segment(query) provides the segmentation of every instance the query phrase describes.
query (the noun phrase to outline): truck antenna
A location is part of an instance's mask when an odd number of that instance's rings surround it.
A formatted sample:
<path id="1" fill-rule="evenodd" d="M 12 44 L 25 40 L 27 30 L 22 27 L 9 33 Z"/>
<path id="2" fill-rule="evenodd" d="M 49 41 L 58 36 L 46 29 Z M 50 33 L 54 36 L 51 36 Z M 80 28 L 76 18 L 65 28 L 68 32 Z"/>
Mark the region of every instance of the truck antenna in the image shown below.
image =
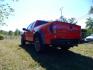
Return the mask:
<path id="1" fill-rule="evenodd" d="M 60 18 L 62 22 L 63 16 L 62 15 L 63 7 L 60 8 L 61 15 Z"/>
<path id="2" fill-rule="evenodd" d="M 63 6 L 62 8 L 61 6 L 60 10 L 61 14 L 61 18 L 62 16 Z"/>

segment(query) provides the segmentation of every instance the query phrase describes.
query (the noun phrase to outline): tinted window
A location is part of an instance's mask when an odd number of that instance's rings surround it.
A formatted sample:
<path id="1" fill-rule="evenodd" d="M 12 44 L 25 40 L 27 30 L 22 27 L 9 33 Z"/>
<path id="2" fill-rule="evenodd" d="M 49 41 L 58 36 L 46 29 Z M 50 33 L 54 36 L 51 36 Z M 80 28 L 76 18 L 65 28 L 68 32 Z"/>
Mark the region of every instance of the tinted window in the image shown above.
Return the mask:
<path id="1" fill-rule="evenodd" d="M 32 28 L 35 23 L 36 22 L 31 23 L 27 28 L 28 30 L 32 30 Z"/>
<path id="2" fill-rule="evenodd" d="M 40 25 L 48 23 L 47 21 L 37 21 L 35 25 L 35 27 Z"/>
<path id="3" fill-rule="evenodd" d="M 31 25 L 33 24 L 30 24 L 27 28 L 29 31 L 31 29 Z"/>

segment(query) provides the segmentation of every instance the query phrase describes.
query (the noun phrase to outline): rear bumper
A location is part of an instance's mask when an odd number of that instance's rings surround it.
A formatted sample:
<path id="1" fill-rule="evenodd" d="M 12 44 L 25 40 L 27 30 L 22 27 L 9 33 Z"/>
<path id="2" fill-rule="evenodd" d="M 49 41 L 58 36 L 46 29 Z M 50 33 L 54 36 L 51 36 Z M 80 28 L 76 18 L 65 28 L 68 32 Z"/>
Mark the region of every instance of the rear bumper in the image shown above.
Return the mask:
<path id="1" fill-rule="evenodd" d="M 57 46 L 72 46 L 76 45 L 80 43 L 80 39 L 53 39 L 52 41 L 51 39 L 51 44 Z"/>

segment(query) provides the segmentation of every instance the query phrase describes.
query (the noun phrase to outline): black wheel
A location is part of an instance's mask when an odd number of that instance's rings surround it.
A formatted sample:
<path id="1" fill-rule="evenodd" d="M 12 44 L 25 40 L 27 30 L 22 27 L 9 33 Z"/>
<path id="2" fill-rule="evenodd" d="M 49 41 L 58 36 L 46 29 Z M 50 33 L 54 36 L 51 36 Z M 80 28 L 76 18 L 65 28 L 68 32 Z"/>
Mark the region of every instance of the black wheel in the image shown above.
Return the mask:
<path id="1" fill-rule="evenodd" d="M 26 44 L 24 39 L 22 37 L 21 39 L 21 45 L 25 45 Z"/>
<path id="2" fill-rule="evenodd" d="M 34 44 L 36 52 L 41 52 L 45 49 L 43 49 L 44 45 L 40 36 L 38 35 L 39 36 L 35 36 L 34 40 Z"/>

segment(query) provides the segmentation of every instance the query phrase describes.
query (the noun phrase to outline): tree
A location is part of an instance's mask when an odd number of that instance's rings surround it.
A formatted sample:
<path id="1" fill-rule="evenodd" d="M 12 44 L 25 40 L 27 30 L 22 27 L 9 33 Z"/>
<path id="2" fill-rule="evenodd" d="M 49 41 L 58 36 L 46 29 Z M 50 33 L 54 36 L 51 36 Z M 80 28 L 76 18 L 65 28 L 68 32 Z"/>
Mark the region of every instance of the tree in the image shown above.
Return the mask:
<path id="1" fill-rule="evenodd" d="M 14 10 L 9 4 L 7 1 L 8 0 L 0 0 L 0 25 L 4 25 L 5 24 L 4 21 L 6 19 L 10 16 L 8 15 L 11 15 L 12 12 L 14 12 Z M 14 2 L 14 1 L 18 1 L 16 0 L 10 0 Z"/>
<path id="2" fill-rule="evenodd" d="M 0 34 L 7 35 L 7 31 L 1 30 L 0 29 Z"/>
<path id="3" fill-rule="evenodd" d="M 93 14 L 93 0 L 90 2 L 92 2 L 91 5 L 89 12 L 89 14 Z"/>
<path id="4" fill-rule="evenodd" d="M 66 20 L 68 19 L 62 16 L 60 17 L 60 21 L 65 22 L 69 22 Z"/>
<path id="5" fill-rule="evenodd" d="M 87 18 L 86 24 L 86 28 L 92 32 L 93 32 L 93 18 L 89 17 L 90 18 Z"/>
<path id="6" fill-rule="evenodd" d="M 13 34 L 12 30 L 11 32 L 10 30 L 8 33 L 9 36 L 12 36 Z"/>
<path id="7" fill-rule="evenodd" d="M 72 24 L 76 24 L 77 22 L 75 18 L 71 18 L 67 20 L 69 21 L 68 22 Z"/>
<path id="8" fill-rule="evenodd" d="M 93 14 L 93 6 L 91 6 L 89 12 L 89 14 Z"/>
<path id="9" fill-rule="evenodd" d="M 60 17 L 60 21 L 69 23 L 74 24 L 78 23 L 77 22 L 75 18 L 72 18 L 68 19 L 62 16 Z"/>
<path id="10" fill-rule="evenodd" d="M 21 33 L 20 30 L 16 29 L 14 33 L 15 36 L 21 35 L 19 34 Z"/>

